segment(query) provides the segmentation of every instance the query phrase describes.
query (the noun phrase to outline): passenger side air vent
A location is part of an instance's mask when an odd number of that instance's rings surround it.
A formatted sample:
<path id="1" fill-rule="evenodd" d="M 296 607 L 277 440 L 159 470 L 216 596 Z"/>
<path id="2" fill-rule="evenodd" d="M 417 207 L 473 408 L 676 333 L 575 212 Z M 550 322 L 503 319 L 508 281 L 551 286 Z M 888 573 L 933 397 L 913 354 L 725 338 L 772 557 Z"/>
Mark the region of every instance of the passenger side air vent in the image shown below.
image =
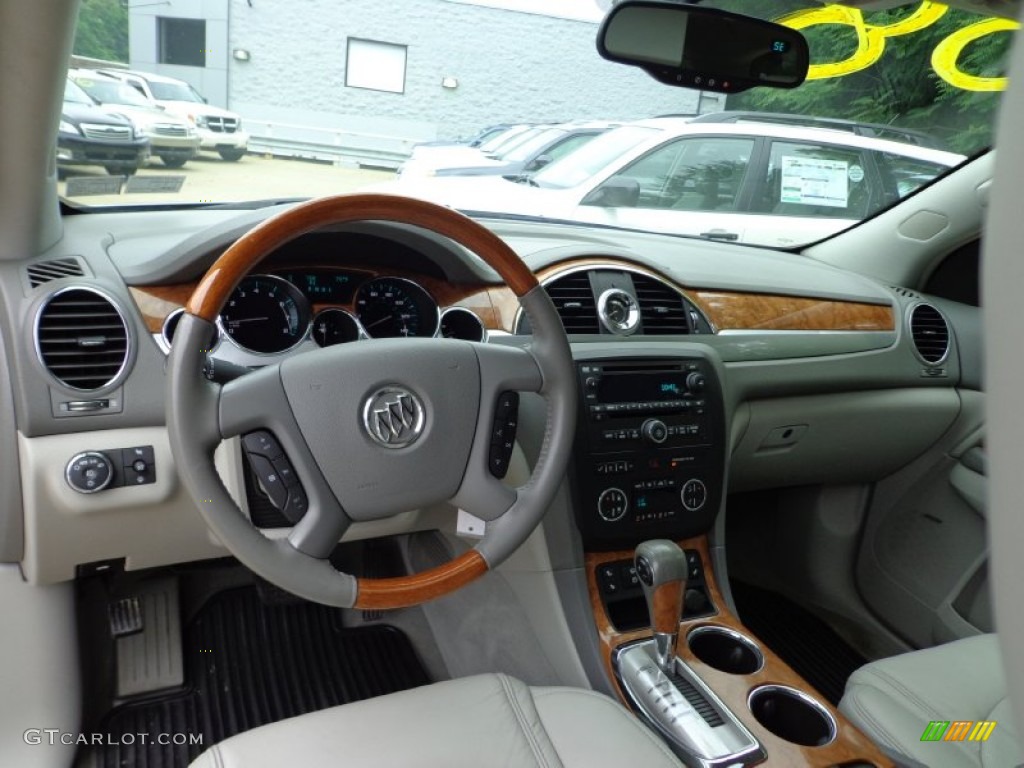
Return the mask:
<path id="1" fill-rule="evenodd" d="M 948 326 L 944 318 L 935 307 L 927 304 L 919 304 L 911 310 L 909 322 L 911 334 L 917 352 L 923 361 L 930 364 L 936 364 L 945 359 L 949 349 L 950 335 Z"/>
<path id="2" fill-rule="evenodd" d="M 34 288 L 54 280 L 69 277 L 80 277 L 84 275 L 81 265 L 76 258 L 63 258 L 30 265 L 25 269 L 29 279 L 30 286 Z"/>
<path id="3" fill-rule="evenodd" d="M 545 289 L 551 298 L 562 321 L 566 334 L 596 334 L 600 332 L 595 299 L 587 272 L 578 272 L 561 277 L 546 285 Z"/>
<path id="4" fill-rule="evenodd" d="M 687 305 L 684 299 L 676 290 L 656 279 L 635 272 L 632 277 L 641 316 L 642 333 L 646 335 L 688 334 L 690 330 Z"/>
<path id="5" fill-rule="evenodd" d="M 85 391 L 98 390 L 113 382 L 119 375 L 127 362 L 129 346 L 127 327 L 123 317 L 109 299 L 92 289 L 80 288 L 69 288 L 53 294 L 39 311 L 36 324 L 36 345 L 42 364 L 57 379 L 70 388 Z"/>

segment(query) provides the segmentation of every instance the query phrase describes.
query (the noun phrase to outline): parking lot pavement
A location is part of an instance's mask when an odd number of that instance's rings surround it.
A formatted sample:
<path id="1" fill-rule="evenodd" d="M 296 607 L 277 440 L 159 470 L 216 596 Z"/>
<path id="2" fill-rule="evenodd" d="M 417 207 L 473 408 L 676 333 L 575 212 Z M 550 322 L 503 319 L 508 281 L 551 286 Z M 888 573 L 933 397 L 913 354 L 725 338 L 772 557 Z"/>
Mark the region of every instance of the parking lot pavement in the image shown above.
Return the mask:
<path id="1" fill-rule="evenodd" d="M 236 162 L 227 162 L 212 154 L 203 154 L 180 169 L 168 169 L 158 160 L 153 160 L 125 185 L 154 191 L 133 191 L 123 188 L 121 194 L 90 194 L 99 187 L 117 183 L 100 167 L 78 167 L 62 169 L 58 192 L 73 204 L 92 205 L 124 205 L 162 203 L 210 203 L 294 197 L 312 197 L 355 191 L 366 186 L 395 178 L 394 172 L 362 169 L 301 160 L 284 159 L 250 154 Z M 181 181 L 179 192 L 154 190 L 175 186 Z M 69 181 L 74 195 L 67 196 Z"/>

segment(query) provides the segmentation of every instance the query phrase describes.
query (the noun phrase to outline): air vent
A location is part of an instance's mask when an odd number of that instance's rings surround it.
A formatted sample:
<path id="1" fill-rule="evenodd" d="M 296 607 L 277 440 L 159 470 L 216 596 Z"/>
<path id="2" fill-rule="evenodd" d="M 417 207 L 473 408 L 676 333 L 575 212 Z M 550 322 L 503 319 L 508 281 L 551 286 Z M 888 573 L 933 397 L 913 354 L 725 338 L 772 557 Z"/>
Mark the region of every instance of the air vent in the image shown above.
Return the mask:
<path id="1" fill-rule="evenodd" d="M 948 352 L 950 339 L 949 328 L 943 316 L 933 306 L 926 304 L 918 304 L 911 312 L 909 321 L 911 334 L 915 347 L 921 359 L 930 364 L 937 364 L 944 360 Z"/>
<path id="2" fill-rule="evenodd" d="M 31 288 L 34 288 L 54 280 L 70 277 L 80 277 L 84 275 L 83 269 L 76 258 L 63 258 L 30 265 L 26 269 Z"/>
<path id="3" fill-rule="evenodd" d="M 578 272 L 559 278 L 546 285 L 545 289 L 551 298 L 562 321 L 566 334 L 596 334 L 600 332 L 595 301 L 588 274 L 584 272 Z"/>
<path id="4" fill-rule="evenodd" d="M 128 338 L 126 324 L 118 309 L 103 295 L 91 289 L 69 288 L 53 294 L 39 312 L 36 325 L 36 343 L 41 362 L 55 378 L 72 389 L 87 391 L 100 389 L 114 381 L 123 369 L 128 357 Z"/>
<path id="5" fill-rule="evenodd" d="M 674 289 L 657 279 L 634 273 L 632 277 L 640 309 L 643 335 L 687 334 L 690 332 L 687 307 L 684 298 Z"/>

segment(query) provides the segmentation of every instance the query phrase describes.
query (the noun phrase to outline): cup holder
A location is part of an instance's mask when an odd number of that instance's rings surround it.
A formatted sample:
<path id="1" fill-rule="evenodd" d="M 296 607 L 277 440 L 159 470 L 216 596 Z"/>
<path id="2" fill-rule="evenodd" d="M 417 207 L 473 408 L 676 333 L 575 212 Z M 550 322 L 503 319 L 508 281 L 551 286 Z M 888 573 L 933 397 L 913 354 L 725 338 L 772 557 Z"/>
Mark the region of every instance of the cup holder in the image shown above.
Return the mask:
<path id="1" fill-rule="evenodd" d="M 824 707 L 808 695 L 794 688 L 778 685 L 764 685 L 753 690 L 748 699 L 749 708 L 756 719 L 762 726 L 780 738 L 799 745 L 811 747 L 828 745 L 836 738 L 837 728 L 834 718 Z"/>
<path id="2" fill-rule="evenodd" d="M 691 631 L 686 639 L 692 653 L 702 662 L 713 668 L 726 673 L 741 675 L 754 673 L 761 669 L 763 662 L 763 655 L 756 645 L 748 638 L 733 630 L 717 626 L 702 626 Z"/>

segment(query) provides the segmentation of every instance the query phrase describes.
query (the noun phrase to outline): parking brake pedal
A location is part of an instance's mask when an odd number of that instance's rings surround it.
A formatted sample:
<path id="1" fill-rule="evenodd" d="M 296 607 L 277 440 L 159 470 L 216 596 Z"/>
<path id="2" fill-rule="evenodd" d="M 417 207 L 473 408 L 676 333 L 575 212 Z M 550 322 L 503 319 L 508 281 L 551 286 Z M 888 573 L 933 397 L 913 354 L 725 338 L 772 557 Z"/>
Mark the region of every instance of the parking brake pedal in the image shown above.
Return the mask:
<path id="1" fill-rule="evenodd" d="M 111 604 L 108 611 L 115 640 L 117 663 L 117 697 L 123 698 L 182 686 L 184 682 L 182 636 L 177 579 L 164 578 L 140 583 L 135 589 L 133 595 Z M 128 628 L 130 632 L 117 632 L 120 627 Z"/>

